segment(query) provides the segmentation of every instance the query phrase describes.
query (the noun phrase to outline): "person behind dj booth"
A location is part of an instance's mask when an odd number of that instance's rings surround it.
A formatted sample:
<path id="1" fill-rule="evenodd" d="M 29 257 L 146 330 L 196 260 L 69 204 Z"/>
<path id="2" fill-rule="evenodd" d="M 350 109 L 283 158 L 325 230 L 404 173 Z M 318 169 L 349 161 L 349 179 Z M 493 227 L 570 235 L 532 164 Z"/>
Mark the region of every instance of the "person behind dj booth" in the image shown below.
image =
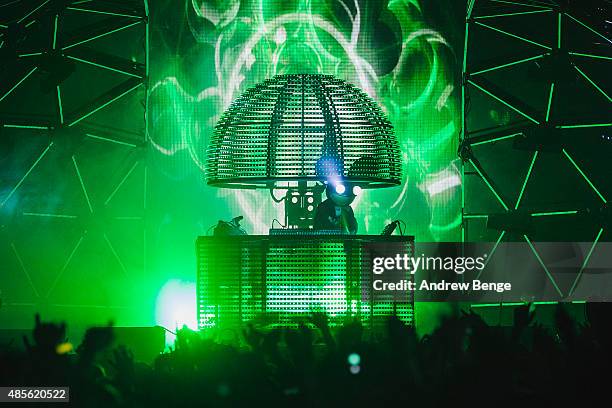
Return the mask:
<path id="1" fill-rule="evenodd" d="M 337 230 L 342 233 L 357 234 L 358 226 L 353 210 L 350 205 L 356 197 L 356 194 L 360 188 L 357 186 L 352 186 L 347 183 L 342 184 L 338 183 L 334 185 L 327 183 L 326 192 L 327 199 L 320 203 L 316 209 L 313 226 L 315 230 Z"/>

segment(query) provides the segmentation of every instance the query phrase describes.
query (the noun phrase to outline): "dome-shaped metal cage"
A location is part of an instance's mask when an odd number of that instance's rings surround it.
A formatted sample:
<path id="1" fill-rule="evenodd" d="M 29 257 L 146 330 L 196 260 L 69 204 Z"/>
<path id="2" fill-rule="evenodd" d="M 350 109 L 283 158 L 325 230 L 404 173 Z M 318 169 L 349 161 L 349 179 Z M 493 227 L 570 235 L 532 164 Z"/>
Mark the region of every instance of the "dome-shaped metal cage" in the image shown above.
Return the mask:
<path id="1" fill-rule="evenodd" d="M 358 88 L 333 76 L 310 74 L 277 75 L 248 90 L 231 104 L 217 123 L 208 151 L 206 170 L 208 184 L 213 186 L 235 188 L 283 188 L 293 181 L 317 182 L 336 177 L 357 184 L 364 188 L 386 187 L 399 185 L 401 181 L 401 163 L 399 147 L 392 125 L 375 102 Z"/>

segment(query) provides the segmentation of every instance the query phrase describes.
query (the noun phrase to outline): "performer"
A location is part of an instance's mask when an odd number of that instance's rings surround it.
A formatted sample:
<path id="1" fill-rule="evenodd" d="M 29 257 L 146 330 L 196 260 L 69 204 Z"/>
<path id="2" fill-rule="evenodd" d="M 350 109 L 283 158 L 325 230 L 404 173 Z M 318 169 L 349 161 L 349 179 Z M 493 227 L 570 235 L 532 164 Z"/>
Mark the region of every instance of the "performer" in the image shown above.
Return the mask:
<path id="1" fill-rule="evenodd" d="M 356 197 L 355 194 L 359 187 L 353 186 L 346 184 L 337 184 L 327 183 L 326 192 L 327 199 L 320 203 L 317 208 L 314 219 L 314 230 L 337 230 L 342 233 L 357 234 L 358 225 L 353 210 L 350 205 Z"/>

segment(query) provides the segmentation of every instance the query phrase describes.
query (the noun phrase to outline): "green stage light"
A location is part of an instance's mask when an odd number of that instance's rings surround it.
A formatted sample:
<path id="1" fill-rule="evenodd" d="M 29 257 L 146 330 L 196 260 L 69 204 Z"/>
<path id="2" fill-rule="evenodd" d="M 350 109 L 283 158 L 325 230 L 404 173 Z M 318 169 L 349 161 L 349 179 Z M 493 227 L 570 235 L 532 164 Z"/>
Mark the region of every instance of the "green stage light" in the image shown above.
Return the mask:
<path id="1" fill-rule="evenodd" d="M 194 282 L 189 282 L 173 279 L 168 281 L 161 289 L 157 298 L 156 307 L 156 324 L 170 330 L 181 329 L 184 325 L 193 330 L 197 330 L 196 307 L 196 291 Z"/>

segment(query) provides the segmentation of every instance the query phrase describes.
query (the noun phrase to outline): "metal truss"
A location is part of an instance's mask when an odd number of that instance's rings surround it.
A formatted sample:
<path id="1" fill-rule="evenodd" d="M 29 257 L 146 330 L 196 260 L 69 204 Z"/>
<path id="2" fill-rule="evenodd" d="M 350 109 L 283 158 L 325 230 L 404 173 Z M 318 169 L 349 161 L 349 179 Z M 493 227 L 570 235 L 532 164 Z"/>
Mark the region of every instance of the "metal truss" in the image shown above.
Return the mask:
<path id="1" fill-rule="evenodd" d="M 24 129 L 32 131 L 33 135 L 47 132 L 51 139 L 21 177 L 0 200 L 0 213 L 13 210 L 7 208 L 8 204 L 31 174 L 53 150 L 68 150 L 69 164 L 66 169 L 77 177 L 86 209 L 80 214 L 57 212 L 37 212 L 26 209 L 19 211 L 21 217 L 64 220 L 81 220 L 82 231 L 49 286 L 43 289 L 35 285 L 18 246 L 9 233 L 6 240 L 31 288 L 37 302 L 46 302 L 83 243 L 93 233 L 100 236 L 127 279 L 131 279 L 129 271 L 103 226 L 92 232 L 88 223 L 91 218 L 126 220 L 143 220 L 143 215 L 107 214 L 106 207 L 136 171 L 141 168 L 144 182 L 143 211 L 146 207 L 147 167 L 142 154 L 148 135 L 148 123 L 147 119 L 148 101 L 147 89 L 149 70 L 149 9 L 147 0 L 131 1 L 112 1 L 80 0 L 70 1 L 42 0 L 28 3 L 32 6 L 25 11 L 22 3 L 8 15 L 0 16 L 0 55 L 4 67 L 0 69 L 0 131 L 8 132 Z M 3 114 L 3 103 L 11 95 L 18 95 L 19 91 L 50 59 L 57 64 L 71 63 L 92 66 L 125 77 L 123 81 L 95 98 L 74 109 L 66 109 L 61 83 L 72 73 L 67 72 L 54 87 L 55 113 L 54 118 L 42 117 L 35 114 L 19 117 Z M 74 152 L 60 145 L 68 138 L 90 139 L 109 146 L 118 145 L 136 151 L 135 159 L 104 200 L 94 199 L 90 193 L 94 180 L 85 181 L 81 171 L 84 159 L 79 158 Z M 135 134 L 125 130 L 88 123 L 87 119 L 140 89 L 144 89 L 143 116 L 144 134 Z M 144 33 L 144 62 L 136 62 L 96 49 L 94 41 L 117 33 L 132 27 L 141 27 Z M 67 12 L 104 17 L 96 23 L 84 24 L 72 31 L 62 32 L 63 17 Z M 49 29 L 47 40 L 39 41 L 40 49 L 23 51 L 22 44 L 37 26 Z M 54 306 L 74 308 L 100 307 L 114 308 L 108 305 L 83 305 L 63 300 Z M 31 306 L 37 303 L 4 303 L 8 306 Z M 142 239 L 146 242 L 145 228 Z"/>
<path id="2" fill-rule="evenodd" d="M 551 208 L 544 211 L 531 212 L 524 210 L 521 206 L 525 191 L 541 151 L 553 151 L 569 162 L 601 204 L 601 211 L 608 215 L 609 198 L 585 171 L 584 163 L 580 163 L 572 153 L 572 144 L 560 136 L 559 130 L 606 127 L 612 126 L 609 120 L 599 122 L 586 119 L 581 122 L 573 118 L 551 118 L 555 109 L 554 96 L 562 81 L 554 76 L 545 79 L 548 85 L 548 95 L 545 106 L 537 110 L 487 81 L 483 74 L 527 64 L 536 61 L 552 60 L 555 69 L 563 65 L 583 80 L 582 84 L 600 94 L 610 104 L 612 100 L 609 91 L 591 77 L 581 65 L 586 60 L 611 61 L 612 57 L 577 49 L 570 49 L 566 44 L 567 22 L 573 23 L 607 45 L 612 44 L 611 40 L 561 6 L 552 1 L 512 0 L 467 0 L 462 77 L 462 131 L 460 135 L 459 155 L 462 163 L 462 213 L 461 236 L 462 242 L 468 241 L 466 230 L 470 221 L 477 219 L 490 221 L 490 217 L 532 217 L 555 217 L 559 218 L 583 215 L 590 209 L 578 208 L 572 210 Z M 485 171 L 472 147 L 520 137 L 527 140 L 528 150 L 532 152 L 518 195 L 514 199 L 500 193 L 499 185 L 504 180 L 496 180 Z M 530 56 L 504 60 L 500 57 L 495 63 L 485 66 L 476 66 L 468 59 L 468 50 L 479 45 L 471 34 L 476 27 L 497 33 L 511 41 L 528 44 L 538 51 Z M 469 121 L 470 94 L 476 92 L 484 95 L 490 103 L 500 103 L 518 116 L 520 120 L 503 127 L 475 130 L 478 125 Z M 549 44 L 537 38 L 529 38 L 497 24 L 501 20 L 526 15 L 556 16 L 555 44 Z M 609 227 L 609 220 L 598 219 L 594 222 L 599 225 L 588 253 L 569 291 L 563 293 L 541 257 L 533 240 L 528 233 L 520 233 L 561 298 L 573 293 L 588 262 L 605 229 Z M 465 185 L 466 177 L 475 177 L 482 181 L 501 210 L 497 213 L 471 213 L 466 210 L 466 204 L 472 197 L 466 196 Z M 489 256 L 489 260 L 500 243 L 508 236 L 509 229 L 498 228 L 499 233 Z M 547 132 L 548 136 L 543 138 L 541 132 Z"/>

